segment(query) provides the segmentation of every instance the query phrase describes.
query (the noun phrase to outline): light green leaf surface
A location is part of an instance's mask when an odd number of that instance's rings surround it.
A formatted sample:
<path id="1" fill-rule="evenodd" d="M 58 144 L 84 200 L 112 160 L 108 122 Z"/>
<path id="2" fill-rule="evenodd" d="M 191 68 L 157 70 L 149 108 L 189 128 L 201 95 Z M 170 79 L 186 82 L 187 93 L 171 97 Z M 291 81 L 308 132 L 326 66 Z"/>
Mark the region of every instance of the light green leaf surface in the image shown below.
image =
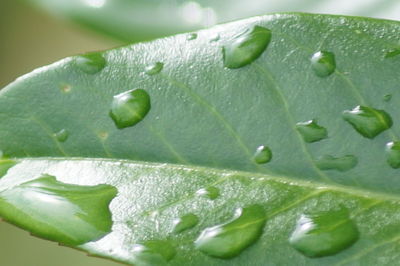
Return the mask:
<path id="1" fill-rule="evenodd" d="M 249 0 L 245 1 L 233 0 L 199 0 L 195 1 L 181 0 L 165 0 L 161 1 L 153 0 L 26 0 L 60 17 L 65 17 L 81 23 L 125 41 L 135 41 L 149 39 L 202 28 L 218 23 L 274 12 L 296 11 L 365 16 L 400 20 L 400 3 L 395 0 L 373 0 L 369 1 L 361 0 L 270 0 Z"/>
<path id="2" fill-rule="evenodd" d="M 0 147 L 16 164 L 6 158 L 1 170 L 10 169 L 0 181 L 0 216 L 39 236 L 77 247 L 94 254 L 138 265 L 289 265 L 294 262 L 299 265 L 392 265 L 399 260 L 400 181 L 396 167 L 400 156 L 397 144 L 400 96 L 397 92 L 400 57 L 393 56 L 398 48 L 399 22 L 347 17 L 297 14 L 279 14 L 240 21 L 201 31 L 194 35 L 182 35 L 104 52 L 104 62 L 99 54 L 68 58 L 19 78 L 0 92 Z M 118 118 L 136 117 L 123 124 Z M 79 229 L 84 227 L 91 228 L 84 236 Z M 237 59 L 234 65 L 229 64 L 232 55 Z M 259 47 L 267 47 L 263 53 L 259 54 Z M 72 212 L 76 219 L 67 219 Z"/>

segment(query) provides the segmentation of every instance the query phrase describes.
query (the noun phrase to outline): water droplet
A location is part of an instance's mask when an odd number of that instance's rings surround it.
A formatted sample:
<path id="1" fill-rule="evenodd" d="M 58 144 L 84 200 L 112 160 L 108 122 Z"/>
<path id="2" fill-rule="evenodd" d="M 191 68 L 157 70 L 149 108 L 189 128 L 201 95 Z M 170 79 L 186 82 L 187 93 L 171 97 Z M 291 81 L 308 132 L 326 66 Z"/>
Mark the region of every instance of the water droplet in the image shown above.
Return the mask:
<path id="1" fill-rule="evenodd" d="M 98 133 L 99 138 L 103 140 L 106 140 L 108 138 L 109 134 L 109 133 L 105 131 L 102 131 Z"/>
<path id="2" fill-rule="evenodd" d="M 336 67 L 336 63 L 334 54 L 330 52 L 326 51 L 317 51 L 311 58 L 311 64 L 312 68 L 317 76 L 322 77 L 326 77 L 330 75 L 335 71 Z"/>
<path id="3" fill-rule="evenodd" d="M 395 56 L 400 55 L 400 48 L 392 48 L 394 49 L 390 49 L 389 51 L 386 51 L 384 57 L 385 59 L 390 58 L 397 57 Z"/>
<path id="4" fill-rule="evenodd" d="M 191 33 L 187 35 L 186 39 L 189 40 L 193 40 L 197 39 L 198 36 L 197 33 Z"/>
<path id="5" fill-rule="evenodd" d="M 206 228 L 196 240 L 195 245 L 197 249 L 209 256 L 220 258 L 227 259 L 237 256 L 245 249 L 257 241 L 262 234 L 266 219 L 264 209 L 259 205 L 252 205 L 247 207 L 236 210 L 233 220 L 223 224 L 212 227 Z"/>
<path id="6" fill-rule="evenodd" d="M 400 142 L 396 141 L 394 142 L 390 142 L 386 144 L 386 148 L 387 160 L 388 164 L 393 168 L 396 169 L 400 168 Z"/>
<path id="7" fill-rule="evenodd" d="M 74 246 L 99 239 L 111 231 L 112 222 L 109 207 L 110 202 L 117 195 L 117 189 L 109 185 L 83 186 L 68 184 L 57 181 L 54 176 L 45 175 L 37 179 L 23 183 L 0 193 L 0 211 L 5 219 L 13 223 L 39 237 L 50 240 L 59 242 L 65 245 Z"/>
<path id="8" fill-rule="evenodd" d="M 336 170 L 342 172 L 348 171 L 349 170 L 353 168 L 357 165 L 358 161 L 356 157 L 352 155 L 346 155 L 342 157 L 337 158 L 330 155 L 324 155 L 315 161 L 316 166 L 320 169 L 323 170 Z"/>
<path id="9" fill-rule="evenodd" d="M 333 255 L 353 245 L 359 238 L 359 233 L 355 224 L 349 217 L 347 210 L 344 209 L 337 211 L 322 212 L 309 214 L 303 214 L 298 221 L 295 229 L 291 235 L 289 242 L 296 249 L 303 254 L 309 257 L 320 257 Z"/>
<path id="10" fill-rule="evenodd" d="M 71 85 L 67 84 L 61 84 L 60 86 L 60 90 L 64 93 L 68 93 L 70 92 L 72 88 Z"/>
<path id="11" fill-rule="evenodd" d="M 54 134 L 54 137 L 60 142 L 64 142 L 68 139 L 69 135 L 68 131 L 64 129 L 63 129 L 58 132 Z"/>
<path id="12" fill-rule="evenodd" d="M 254 161 L 258 164 L 264 164 L 270 162 L 272 158 L 272 153 L 269 147 L 262 145 L 258 147 L 254 155 Z"/>
<path id="13" fill-rule="evenodd" d="M 161 62 L 157 62 L 153 64 L 146 67 L 145 72 L 146 74 L 150 75 L 154 75 L 160 73 L 164 66 L 165 65 Z"/>
<path id="14" fill-rule="evenodd" d="M 94 53 L 89 53 L 75 57 L 74 62 L 75 60 L 75 65 L 82 71 L 88 74 L 93 74 L 97 73 L 102 70 L 105 66 L 106 64 L 106 60 L 102 54 L 97 52 L 92 52 Z"/>
<path id="15" fill-rule="evenodd" d="M 165 265 L 175 257 L 176 253 L 176 249 L 172 246 L 170 242 L 166 241 L 158 240 L 152 240 L 144 242 L 143 244 L 135 244 L 133 247 L 133 264 L 139 266 Z"/>
<path id="16" fill-rule="evenodd" d="M 6 157 L 4 157 L 1 153 L 0 160 L 0 178 L 6 175 L 9 169 L 16 165 L 17 163 L 17 162 Z"/>
<path id="17" fill-rule="evenodd" d="M 111 107 L 110 115 L 114 122 L 116 126 L 120 129 L 132 126 L 138 123 L 146 116 L 150 109 L 150 96 L 145 90 L 141 89 L 137 89 L 135 90 L 131 90 L 114 96 L 113 101 Z"/>
<path id="18" fill-rule="evenodd" d="M 211 36 L 209 40 L 211 42 L 216 42 L 220 40 L 220 35 L 217 33 L 216 33 L 212 35 Z"/>
<path id="19" fill-rule="evenodd" d="M 198 224 L 199 220 L 197 216 L 195 214 L 189 213 L 179 218 L 174 220 L 174 230 L 172 230 L 176 233 L 180 233 L 184 231 L 192 228 Z"/>
<path id="20" fill-rule="evenodd" d="M 258 26 L 254 26 L 254 27 L 243 32 L 235 36 L 233 40 L 222 48 L 224 66 L 228 68 L 235 69 L 240 68 L 247 65 L 251 63 L 259 57 L 266 49 L 271 39 L 271 31 L 266 28 Z"/>
<path id="21" fill-rule="evenodd" d="M 327 138 L 328 133 L 326 129 L 326 128 L 323 127 L 317 124 L 318 123 L 314 120 L 309 120 L 311 121 L 296 123 L 296 128 L 302 136 L 305 142 L 311 143 L 314 142 Z"/>
<path id="22" fill-rule="evenodd" d="M 365 106 L 358 106 L 351 110 L 347 110 L 343 112 L 343 117 L 346 121 L 352 125 L 354 129 L 364 137 L 372 139 L 384 131 L 390 128 L 393 123 L 391 118 L 389 114 L 383 110 L 380 110 Z"/>
<path id="23" fill-rule="evenodd" d="M 200 196 L 207 197 L 212 200 L 213 200 L 219 197 L 220 193 L 220 191 L 217 187 L 211 186 L 210 186 L 206 188 L 203 188 L 197 191 L 196 194 Z"/>
<path id="24" fill-rule="evenodd" d="M 391 94 L 387 94 L 383 96 L 383 100 L 386 102 L 388 102 L 392 99 L 392 95 Z"/>

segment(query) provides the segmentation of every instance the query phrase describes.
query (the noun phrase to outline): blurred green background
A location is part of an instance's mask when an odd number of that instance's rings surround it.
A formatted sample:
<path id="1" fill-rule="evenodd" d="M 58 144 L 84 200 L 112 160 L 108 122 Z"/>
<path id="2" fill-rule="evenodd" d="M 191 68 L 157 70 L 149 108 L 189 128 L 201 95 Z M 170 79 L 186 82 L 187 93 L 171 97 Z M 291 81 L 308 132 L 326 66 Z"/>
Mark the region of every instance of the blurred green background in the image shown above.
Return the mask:
<path id="1" fill-rule="evenodd" d="M 0 34 L 1 38 L 0 47 L 0 87 L 3 87 L 18 77 L 40 66 L 51 63 L 67 56 L 88 51 L 110 48 L 120 44 L 118 42 L 107 39 L 84 30 L 74 25 L 58 21 L 26 5 L 14 0 L 0 0 Z M 31 236 L 27 232 L 1 221 L 0 226 L 0 266 L 105 266 L 122 265 L 107 260 L 89 257 L 84 253 L 65 247 L 60 247 L 56 243 L 39 239 Z"/>

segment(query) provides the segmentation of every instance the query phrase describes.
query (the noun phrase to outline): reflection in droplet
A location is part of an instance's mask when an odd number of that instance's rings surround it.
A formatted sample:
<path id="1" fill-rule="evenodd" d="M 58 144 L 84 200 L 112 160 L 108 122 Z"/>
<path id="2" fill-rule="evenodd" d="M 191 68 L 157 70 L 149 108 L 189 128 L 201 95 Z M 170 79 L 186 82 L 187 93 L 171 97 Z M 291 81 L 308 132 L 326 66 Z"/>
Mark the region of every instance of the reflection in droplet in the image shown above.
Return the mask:
<path id="1" fill-rule="evenodd" d="M 85 3 L 90 7 L 95 8 L 99 8 L 103 7 L 106 3 L 107 0 L 84 0 Z"/>
<path id="2" fill-rule="evenodd" d="M 242 209 L 238 209 L 233 219 L 226 223 L 207 228 L 200 235 L 195 242 L 196 249 L 197 249 L 209 256 L 218 258 L 227 259 L 237 256 L 244 250 L 257 241 L 262 234 L 264 225 L 266 220 L 264 209 L 259 205 L 252 205 Z"/>
<path id="3" fill-rule="evenodd" d="M 106 60 L 102 54 L 97 52 L 92 52 L 94 53 L 88 53 L 83 55 L 77 56 L 74 59 L 75 65 L 82 71 L 88 74 L 95 74 L 102 70 L 105 66 L 106 64 Z"/>
<path id="4" fill-rule="evenodd" d="M 326 51 L 320 51 L 316 53 L 311 57 L 311 62 L 312 70 L 313 68 L 315 74 L 320 77 L 326 77 L 330 75 L 335 71 L 336 67 L 336 63 L 334 54 L 330 52 Z"/>
<path id="5" fill-rule="evenodd" d="M 173 231 L 176 233 L 180 233 L 184 231 L 192 228 L 198 224 L 199 220 L 197 216 L 195 214 L 189 213 L 179 218 L 174 220 L 174 227 Z"/>
<path id="6" fill-rule="evenodd" d="M 298 221 L 295 229 L 291 235 L 289 242 L 296 249 L 303 254 L 312 258 L 334 255 L 353 245 L 359 238 L 359 233 L 355 224 L 349 217 L 347 210 L 343 209 L 338 211 L 320 212 L 308 214 L 303 214 Z"/>
<path id="7" fill-rule="evenodd" d="M 314 161 L 316 165 L 319 169 L 324 170 L 336 170 L 342 172 L 344 172 L 352 169 L 357 165 L 358 161 L 357 157 L 356 157 L 352 155 L 346 155 L 342 157 L 337 158 L 330 155 L 325 155 Z"/>
<path id="8" fill-rule="evenodd" d="M 210 187 L 199 189 L 196 193 L 197 195 L 209 198 L 209 199 L 214 200 L 219 197 L 220 193 L 220 190 L 216 187 L 212 186 L 208 186 Z"/>
<path id="9" fill-rule="evenodd" d="M 344 120 L 351 124 L 354 129 L 364 137 L 372 139 L 384 131 L 390 128 L 393 123 L 391 117 L 388 113 L 383 110 L 380 110 L 365 106 L 358 106 L 351 110 L 347 110 L 343 112 L 343 116 Z"/>
<path id="10" fill-rule="evenodd" d="M 258 164 L 264 164 L 270 162 L 272 158 L 272 153 L 269 147 L 262 145 L 258 147 L 254 155 L 254 161 Z"/>
<path id="11" fill-rule="evenodd" d="M 144 266 L 165 265 L 174 258 L 176 254 L 176 250 L 169 241 L 157 240 L 151 240 L 145 242 L 141 244 L 135 244 L 132 250 L 133 260 L 133 264 L 139 266 Z"/>
<path id="12" fill-rule="evenodd" d="M 327 129 L 317 124 L 316 120 L 309 120 L 311 121 L 296 123 L 296 128 L 302 136 L 305 142 L 306 142 L 310 143 L 319 141 L 326 138 L 328 134 Z"/>
<path id="13" fill-rule="evenodd" d="M 33 234 L 42 238 L 59 242 L 65 245 L 74 246 L 99 239 L 111 231 L 112 222 L 109 207 L 110 202 L 117 195 L 117 189 L 109 185 L 83 186 L 68 184 L 57 181 L 55 177 L 47 175 L 21 184 L 7 190 L 0 192 L 0 212 L 6 220 L 20 227 L 29 231 Z"/>
<path id="14" fill-rule="evenodd" d="M 266 49 L 270 42 L 271 38 L 271 32 L 269 29 L 259 26 L 255 26 L 252 28 L 248 29 L 234 37 L 228 44 L 224 45 L 222 49 L 224 66 L 228 68 L 235 69 L 240 68 L 247 65 L 251 63 L 259 57 Z"/>
<path id="15" fill-rule="evenodd" d="M 400 168 L 400 142 L 396 141 L 394 142 L 390 142 L 386 144 L 386 149 L 387 161 L 390 166 L 395 169 L 396 169 Z"/>
<path id="16" fill-rule="evenodd" d="M 135 90 L 131 90 L 114 96 L 113 101 L 111 107 L 110 115 L 118 129 L 121 129 L 132 126 L 140 122 L 146 116 L 150 109 L 150 96 L 145 90 L 141 89 L 137 89 Z"/>

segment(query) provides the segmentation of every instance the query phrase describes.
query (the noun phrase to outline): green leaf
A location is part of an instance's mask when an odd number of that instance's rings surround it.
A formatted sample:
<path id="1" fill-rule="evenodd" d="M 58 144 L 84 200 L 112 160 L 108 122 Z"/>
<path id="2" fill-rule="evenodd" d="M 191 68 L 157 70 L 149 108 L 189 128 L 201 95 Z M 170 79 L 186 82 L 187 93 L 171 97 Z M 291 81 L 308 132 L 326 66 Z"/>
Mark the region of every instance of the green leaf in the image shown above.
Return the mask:
<path id="1" fill-rule="evenodd" d="M 245 1 L 235 0 L 220 0 L 216 1 L 204 0 L 191 1 L 185 0 L 176 1 L 170 0 L 157 1 L 141 0 L 26 0 L 58 16 L 65 17 L 125 41 L 139 41 L 202 28 L 218 23 L 274 12 L 296 11 L 305 12 L 319 12 L 335 14 L 366 16 L 393 19 L 400 19 L 399 13 L 400 3 L 395 0 L 356 1 L 314 0 L 271 0 L 267 1 L 261 0 L 249 0 Z"/>
<path id="2" fill-rule="evenodd" d="M 400 97 L 397 91 L 400 57 L 386 55 L 399 48 L 397 33 L 400 29 L 399 22 L 349 17 L 297 14 L 278 14 L 244 20 L 200 31 L 195 35 L 181 35 L 100 53 L 68 58 L 19 78 L 0 92 L 0 147 L 8 158 L 0 162 L 4 177 L 0 179 L 0 216 L 36 235 L 119 261 L 140 265 L 257 265 L 261 264 L 282 265 L 343 265 L 366 264 L 393 265 L 399 260 L 398 235 L 400 208 L 400 181 L 398 177 L 398 124 Z M 225 63 L 230 56 L 238 57 L 233 65 Z M 157 71 L 147 71 L 157 66 Z M 386 95 L 393 95 L 388 102 Z"/>

